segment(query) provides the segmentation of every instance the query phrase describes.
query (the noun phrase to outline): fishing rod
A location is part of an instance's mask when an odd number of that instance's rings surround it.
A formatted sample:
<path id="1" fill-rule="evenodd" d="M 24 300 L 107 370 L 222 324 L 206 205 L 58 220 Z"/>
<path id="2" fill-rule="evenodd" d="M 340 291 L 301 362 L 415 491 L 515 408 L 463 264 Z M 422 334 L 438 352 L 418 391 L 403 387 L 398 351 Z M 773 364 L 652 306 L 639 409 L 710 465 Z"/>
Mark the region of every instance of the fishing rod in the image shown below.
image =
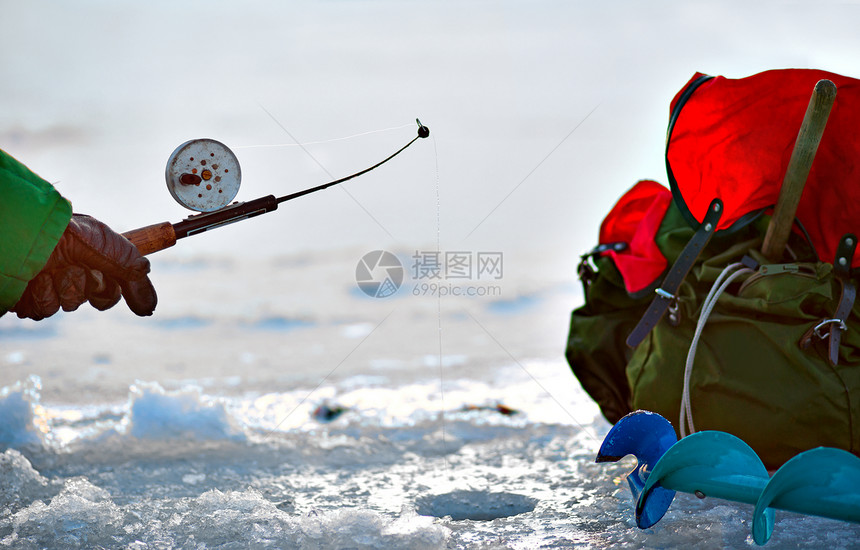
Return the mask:
<path id="1" fill-rule="evenodd" d="M 375 169 L 392 159 L 418 140 L 429 136 L 429 129 L 416 119 L 418 126 L 417 136 L 385 159 L 370 167 L 345 177 L 317 186 L 279 197 L 270 195 L 246 202 L 231 203 L 238 192 L 241 181 L 241 170 L 235 154 L 224 144 L 212 139 L 197 139 L 186 142 L 179 146 L 168 159 L 165 175 L 168 188 L 174 199 L 184 207 L 198 212 L 177 223 L 163 222 L 128 231 L 121 234 L 134 244 L 141 254 L 146 255 L 174 246 L 177 240 L 276 210 L 281 203 L 343 183 Z"/>

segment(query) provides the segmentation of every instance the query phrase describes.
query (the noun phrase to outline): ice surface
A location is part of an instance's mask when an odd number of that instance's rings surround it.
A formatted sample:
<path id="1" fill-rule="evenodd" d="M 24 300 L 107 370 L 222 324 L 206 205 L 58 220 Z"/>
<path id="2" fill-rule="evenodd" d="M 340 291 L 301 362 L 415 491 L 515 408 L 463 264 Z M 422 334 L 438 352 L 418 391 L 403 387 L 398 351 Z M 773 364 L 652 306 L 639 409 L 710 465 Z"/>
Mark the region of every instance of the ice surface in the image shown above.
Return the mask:
<path id="1" fill-rule="evenodd" d="M 461 401 L 487 402 L 496 389 L 460 379 L 445 411 L 434 407 L 431 385 L 400 388 L 421 409 L 398 421 L 386 415 L 375 390 L 350 382 L 344 386 L 320 389 L 330 403 L 348 402 L 351 406 L 333 421 L 314 420 L 310 406 L 295 412 L 299 429 L 271 429 L 267 417 L 295 409 L 303 392 L 237 397 L 216 397 L 194 388 L 169 391 L 154 383 L 135 382 L 122 411 L 105 404 L 103 412 L 83 411 L 77 416 L 42 404 L 32 381 L 6 388 L 0 410 L 14 409 L 25 393 L 29 404 L 9 442 L 0 458 L 0 547 L 21 548 L 244 548 L 485 548 L 748 547 L 750 506 L 679 494 L 663 521 L 645 532 L 635 528 L 630 497 L 622 476 L 633 466 L 629 459 L 617 464 L 593 464 L 594 448 L 608 426 L 593 415 L 584 429 L 572 422 L 544 422 L 537 393 L 517 404 L 524 412 L 508 416 L 491 407 L 463 409 Z M 768 548 L 817 547 L 850 548 L 860 534 L 860 526 L 778 512 L 776 530 Z M 46 432 L 35 447 L 29 437 L 37 410 L 44 413 Z M 534 376 L 548 377 L 553 364 L 530 365 Z M 64 440 L 51 436 L 55 426 L 78 434 Z M 263 396 L 269 406 L 258 408 Z M 512 369 L 506 376 L 517 381 Z"/>

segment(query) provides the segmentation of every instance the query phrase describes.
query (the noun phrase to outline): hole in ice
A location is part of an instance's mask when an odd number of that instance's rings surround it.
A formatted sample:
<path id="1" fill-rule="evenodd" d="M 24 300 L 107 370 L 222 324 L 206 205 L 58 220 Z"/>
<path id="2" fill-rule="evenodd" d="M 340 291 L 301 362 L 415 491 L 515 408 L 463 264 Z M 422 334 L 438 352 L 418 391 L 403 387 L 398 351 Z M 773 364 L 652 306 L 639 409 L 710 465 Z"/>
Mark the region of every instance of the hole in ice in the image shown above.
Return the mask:
<path id="1" fill-rule="evenodd" d="M 451 516 L 452 520 L 464 520 L 487 521 L 499 518 L 503 518 L 533 511 L 538 500 L 527 496 L 510 493 L 496 493 L 484 491 L 456 491 L 449 493 L 419 498 L 416 502 L 416 510 L 419 515 L 439 517 Z"/>

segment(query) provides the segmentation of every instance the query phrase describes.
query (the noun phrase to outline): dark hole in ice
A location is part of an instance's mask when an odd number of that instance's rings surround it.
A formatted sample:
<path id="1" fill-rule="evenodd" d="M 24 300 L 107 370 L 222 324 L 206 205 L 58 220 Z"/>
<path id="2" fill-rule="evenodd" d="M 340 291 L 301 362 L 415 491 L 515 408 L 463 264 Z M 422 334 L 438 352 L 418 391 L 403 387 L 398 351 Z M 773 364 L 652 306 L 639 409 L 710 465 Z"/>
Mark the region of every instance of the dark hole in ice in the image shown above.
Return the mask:
<path id="1" fill-rule="evenodd" d="M 452 520 L 466 520 L 487 521 L 499 518 L 503 518 L 533 511 L 539 500 L 529 497 L 511 493 L 498 493 L 482 491 L 465 491 L 422 497 L 416 501 L 416 510 L 419 515 L 439 517 L 451 516 Z"/>

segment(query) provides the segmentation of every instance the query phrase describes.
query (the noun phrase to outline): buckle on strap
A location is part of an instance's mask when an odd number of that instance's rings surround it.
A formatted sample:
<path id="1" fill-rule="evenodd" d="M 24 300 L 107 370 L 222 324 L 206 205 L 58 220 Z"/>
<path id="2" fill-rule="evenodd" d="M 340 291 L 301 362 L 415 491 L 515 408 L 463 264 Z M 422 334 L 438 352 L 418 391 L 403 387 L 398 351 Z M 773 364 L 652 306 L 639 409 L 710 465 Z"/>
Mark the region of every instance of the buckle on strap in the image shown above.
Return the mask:
<path id="1" fill-rule="evenodd" d="M 675 327 L 679 326 L 681 319 L 681 311 L 678 297 L 659 287 L 655 289 L 655 294 L 659 297 L 668 300 L 667 312 L 668 314 L 668 319 L 671 326 Z"/>
<path id="2" fill-rule="evenodd" d="M 822 329 L 826 327 L 830 329 L 829 325 L 833 324 L 837 324 L 840 331 L 847 331 L 847 326 L 842 319 L 833 318 L 831 319 L 825 319 L 813 327 L 812 334 L 822 340 L 830 336 L 830 331 L 826 332 L 822 332 Z"/>
<path id="3" fill-rule="evenodd" d="M 660 297 L 671 301 L 675 301 L 677 298 L 675 295 L 661 288 L 657 288 L 656 290 L 655 288 L 655 294 Z"/>
<path id="4" fill-rule="evenodd" d="M 652 300 L 645 313 L 628 337 L 626 342 L 629 347 L 634 348 L 644 339 L 657 324 L 674 301 L 681 284 L 695 263 L 701 252 L 708 243 L 716 230 L 717 224 L 723 213 L 722 203 L 721 199 L 714 199 L 710 204 L 707 212 L 700 226 L 677 258 L 660 286 L 656 291 L 657 296 Z"/>

